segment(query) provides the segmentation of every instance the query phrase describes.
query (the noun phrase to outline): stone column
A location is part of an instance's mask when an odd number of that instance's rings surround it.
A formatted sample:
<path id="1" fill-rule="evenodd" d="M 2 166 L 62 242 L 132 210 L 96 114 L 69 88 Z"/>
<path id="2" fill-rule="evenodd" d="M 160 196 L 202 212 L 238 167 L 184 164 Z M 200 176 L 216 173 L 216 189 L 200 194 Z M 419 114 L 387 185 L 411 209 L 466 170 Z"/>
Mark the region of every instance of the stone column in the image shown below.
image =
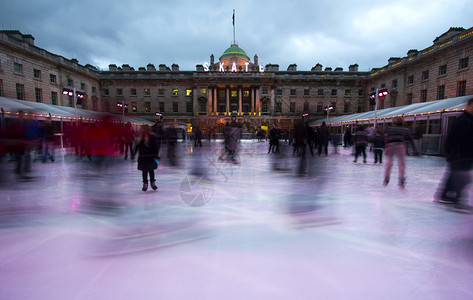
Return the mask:
<path id="1" fill-rule="evenodd" d="M 214 94 L 213 101 L 213 111 L 215 115 L 218 111 L 217 100 L 217 88 L 216 86 L 213 90 L 213 96 Z"/>
<path id="2" fill-rule="evenodd" d="M 230 87 L 228 86 L 226 86 L 226 113 L 227 117 L 229 114 L 230 100 L 229 102 L 230 94 Z"/>
<path id="3" fill-rule="evenodd" d="M 198 104 L 197 97 L 197 90 L 199 89 L 195 88 L 193 90 L 193 115 L 194 117 L 197 116 L 198 109 L 197 111 Z"/>
<path id="4" fill-rule="evenodd" d="M 242 87 L 240 86 L 239 85 L 238 90 L 239 102 L 238 115 L 242 116 Z"/>
<path id="5" fill-rule="evenodd" d="M 256 87 L 255 90 L 255 112 L 256 112 L 258 116 L 260 112 L 260 91 L 259 87 Z"/>
<path id="6" fill-rule="evenodd" d="M 207 111 L 208 115 L 211 115 L 213 111 L 212 112 L 213 96 L 213 89 L 209 87 L 207 91 L 207 97 L 208 95 L 207 102 Z"/>
<path id="7" fill-rule="evenodd" d="M 270 103 L 271 107 L 270 110 L 271 108 L 270 112 L 271 110 L 271 115 L 274 115 L 275 109 L 275 90 L 272 86 L 270 89 Z"/>
<path id="8" fill-rule="evenodd" d="M 255 109 L 255 97 L 254 88 L 252 85 L 250 88 L 250 102 L 251 108 L 250 106 L 251 115 L 254 115 Z"/>

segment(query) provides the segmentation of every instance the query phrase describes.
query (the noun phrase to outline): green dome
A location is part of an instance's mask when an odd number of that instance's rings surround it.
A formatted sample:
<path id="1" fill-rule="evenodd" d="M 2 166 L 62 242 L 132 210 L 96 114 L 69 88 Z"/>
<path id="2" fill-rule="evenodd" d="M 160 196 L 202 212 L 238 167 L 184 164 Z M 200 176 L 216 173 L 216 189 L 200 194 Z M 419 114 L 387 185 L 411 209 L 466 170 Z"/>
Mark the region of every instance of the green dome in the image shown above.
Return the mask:
<path id="1" fill-rule="evenodd" d="M 234 44 L 232 44 L 231 47 L 224 51 L 223 55 L 218 59 L 221 61 L 231 57 L 237 57 L 246 61 L 250 61 L 250 59 L 247 55 L 244 50 L 238 47 L 238 45 Z"/>

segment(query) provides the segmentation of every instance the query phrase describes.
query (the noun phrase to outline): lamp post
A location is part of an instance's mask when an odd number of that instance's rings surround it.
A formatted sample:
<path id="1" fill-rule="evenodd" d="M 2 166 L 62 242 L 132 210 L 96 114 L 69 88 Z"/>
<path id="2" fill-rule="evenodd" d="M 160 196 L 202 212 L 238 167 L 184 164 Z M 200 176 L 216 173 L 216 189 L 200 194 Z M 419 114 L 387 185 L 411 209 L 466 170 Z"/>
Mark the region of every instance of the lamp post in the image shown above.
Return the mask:
<path id="1" fill-rule="evenodd" d="M 62 94 L 65 95 L 69 95 L 67 96 L 73 97 L 74 106 L 75 112 L 75 116 L 77 122 L 77 108 L 76 103 L 77 99 L 76 92 L 75 88 L 69 89 L 71 88 L 63 88 Z"/>
<path id="2" fill-rule="evenodd" d="M 332 105 L 328 105 L 324 108 L 327 112 L 327 119 L 326 123 L 328 123 L 329 115 L 330 110 L 333 110 L 334 108 L 334 106 Z"/>
<path id="3" fill-rule="evenodd" d="M 378 102 L 379 98 L 383 98 L 382 99 L 389 94 L 386 88 L 381 88 L 383 89 L 376 89 L 376 91 L 370 93 L 369 97 L 370 99 L 370 104 L 372 105 L 374 104 L 375 105 L 374 116 L 374 127 L 376 130 L 377 116 L 377 112 Z"/>

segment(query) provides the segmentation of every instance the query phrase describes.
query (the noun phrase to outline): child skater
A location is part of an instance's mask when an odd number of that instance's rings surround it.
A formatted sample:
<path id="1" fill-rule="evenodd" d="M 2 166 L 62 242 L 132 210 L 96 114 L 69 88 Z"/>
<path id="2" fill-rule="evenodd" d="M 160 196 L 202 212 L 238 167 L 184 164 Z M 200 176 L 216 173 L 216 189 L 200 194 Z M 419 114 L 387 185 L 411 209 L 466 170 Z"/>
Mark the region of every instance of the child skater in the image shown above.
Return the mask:
<path id="1" fill-rule="evenodd" d="M 134 153 L 138 152 L 138 170 L 142 171 L 142 175 L 143 183 L 142 191 L 147 191 L 148 187 L 148 173 L 151 184 L 152 190 L 157 190 L 154 170 L 157 169 L 158 164 L 157 163 L 159 156 L 157 150 L 157 138 L 152 134 L 149 126 L 145 125 L 141 128 L 141 132 L 136 147 L 135 145 Z"/>

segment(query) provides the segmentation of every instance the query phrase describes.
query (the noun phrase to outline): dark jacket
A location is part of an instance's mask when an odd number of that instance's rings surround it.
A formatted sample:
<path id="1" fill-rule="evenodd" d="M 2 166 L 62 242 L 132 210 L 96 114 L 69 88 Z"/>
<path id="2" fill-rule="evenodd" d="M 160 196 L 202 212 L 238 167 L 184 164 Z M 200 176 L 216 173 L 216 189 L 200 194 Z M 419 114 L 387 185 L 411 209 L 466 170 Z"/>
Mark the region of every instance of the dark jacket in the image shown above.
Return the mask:
<path id="1" fill-rule="evenodd" d="M 445 148 L 448 159 L 451 162 L 466 160 L 473 160 L 473 116 L 467 112 L 465 112 L 455 120 L 453 125 L 450 131 L 447 136 Z"/>
<path id="2" fill-rule="evenodd" d="M 385 140 L 385 136 L 380 134 L 376 134 L 373 139 L 373 148 L 376 149 L 383 149 L 386 143 Z"/>
<path id="3" fill-rule="evenodd" d="M 353 136 L 353 142 L 355 145 L 356 146 L 366 146 L 368 143 L 368 134 L 365 130 L 361 131 L 359 130 L 358 132 L 357 130 Z"/>
<path id="4" fill-rule="evenodd" d="M 150 134 L 147 144 L 144 138 L 141 138 L 135 147 L 134 153 L 138 152 L 138 170 L 145 171 L 151 171 L 157 169 L 157 163 L 154 159 L 158 159 L 157 144 L 157 138 Z"/>

